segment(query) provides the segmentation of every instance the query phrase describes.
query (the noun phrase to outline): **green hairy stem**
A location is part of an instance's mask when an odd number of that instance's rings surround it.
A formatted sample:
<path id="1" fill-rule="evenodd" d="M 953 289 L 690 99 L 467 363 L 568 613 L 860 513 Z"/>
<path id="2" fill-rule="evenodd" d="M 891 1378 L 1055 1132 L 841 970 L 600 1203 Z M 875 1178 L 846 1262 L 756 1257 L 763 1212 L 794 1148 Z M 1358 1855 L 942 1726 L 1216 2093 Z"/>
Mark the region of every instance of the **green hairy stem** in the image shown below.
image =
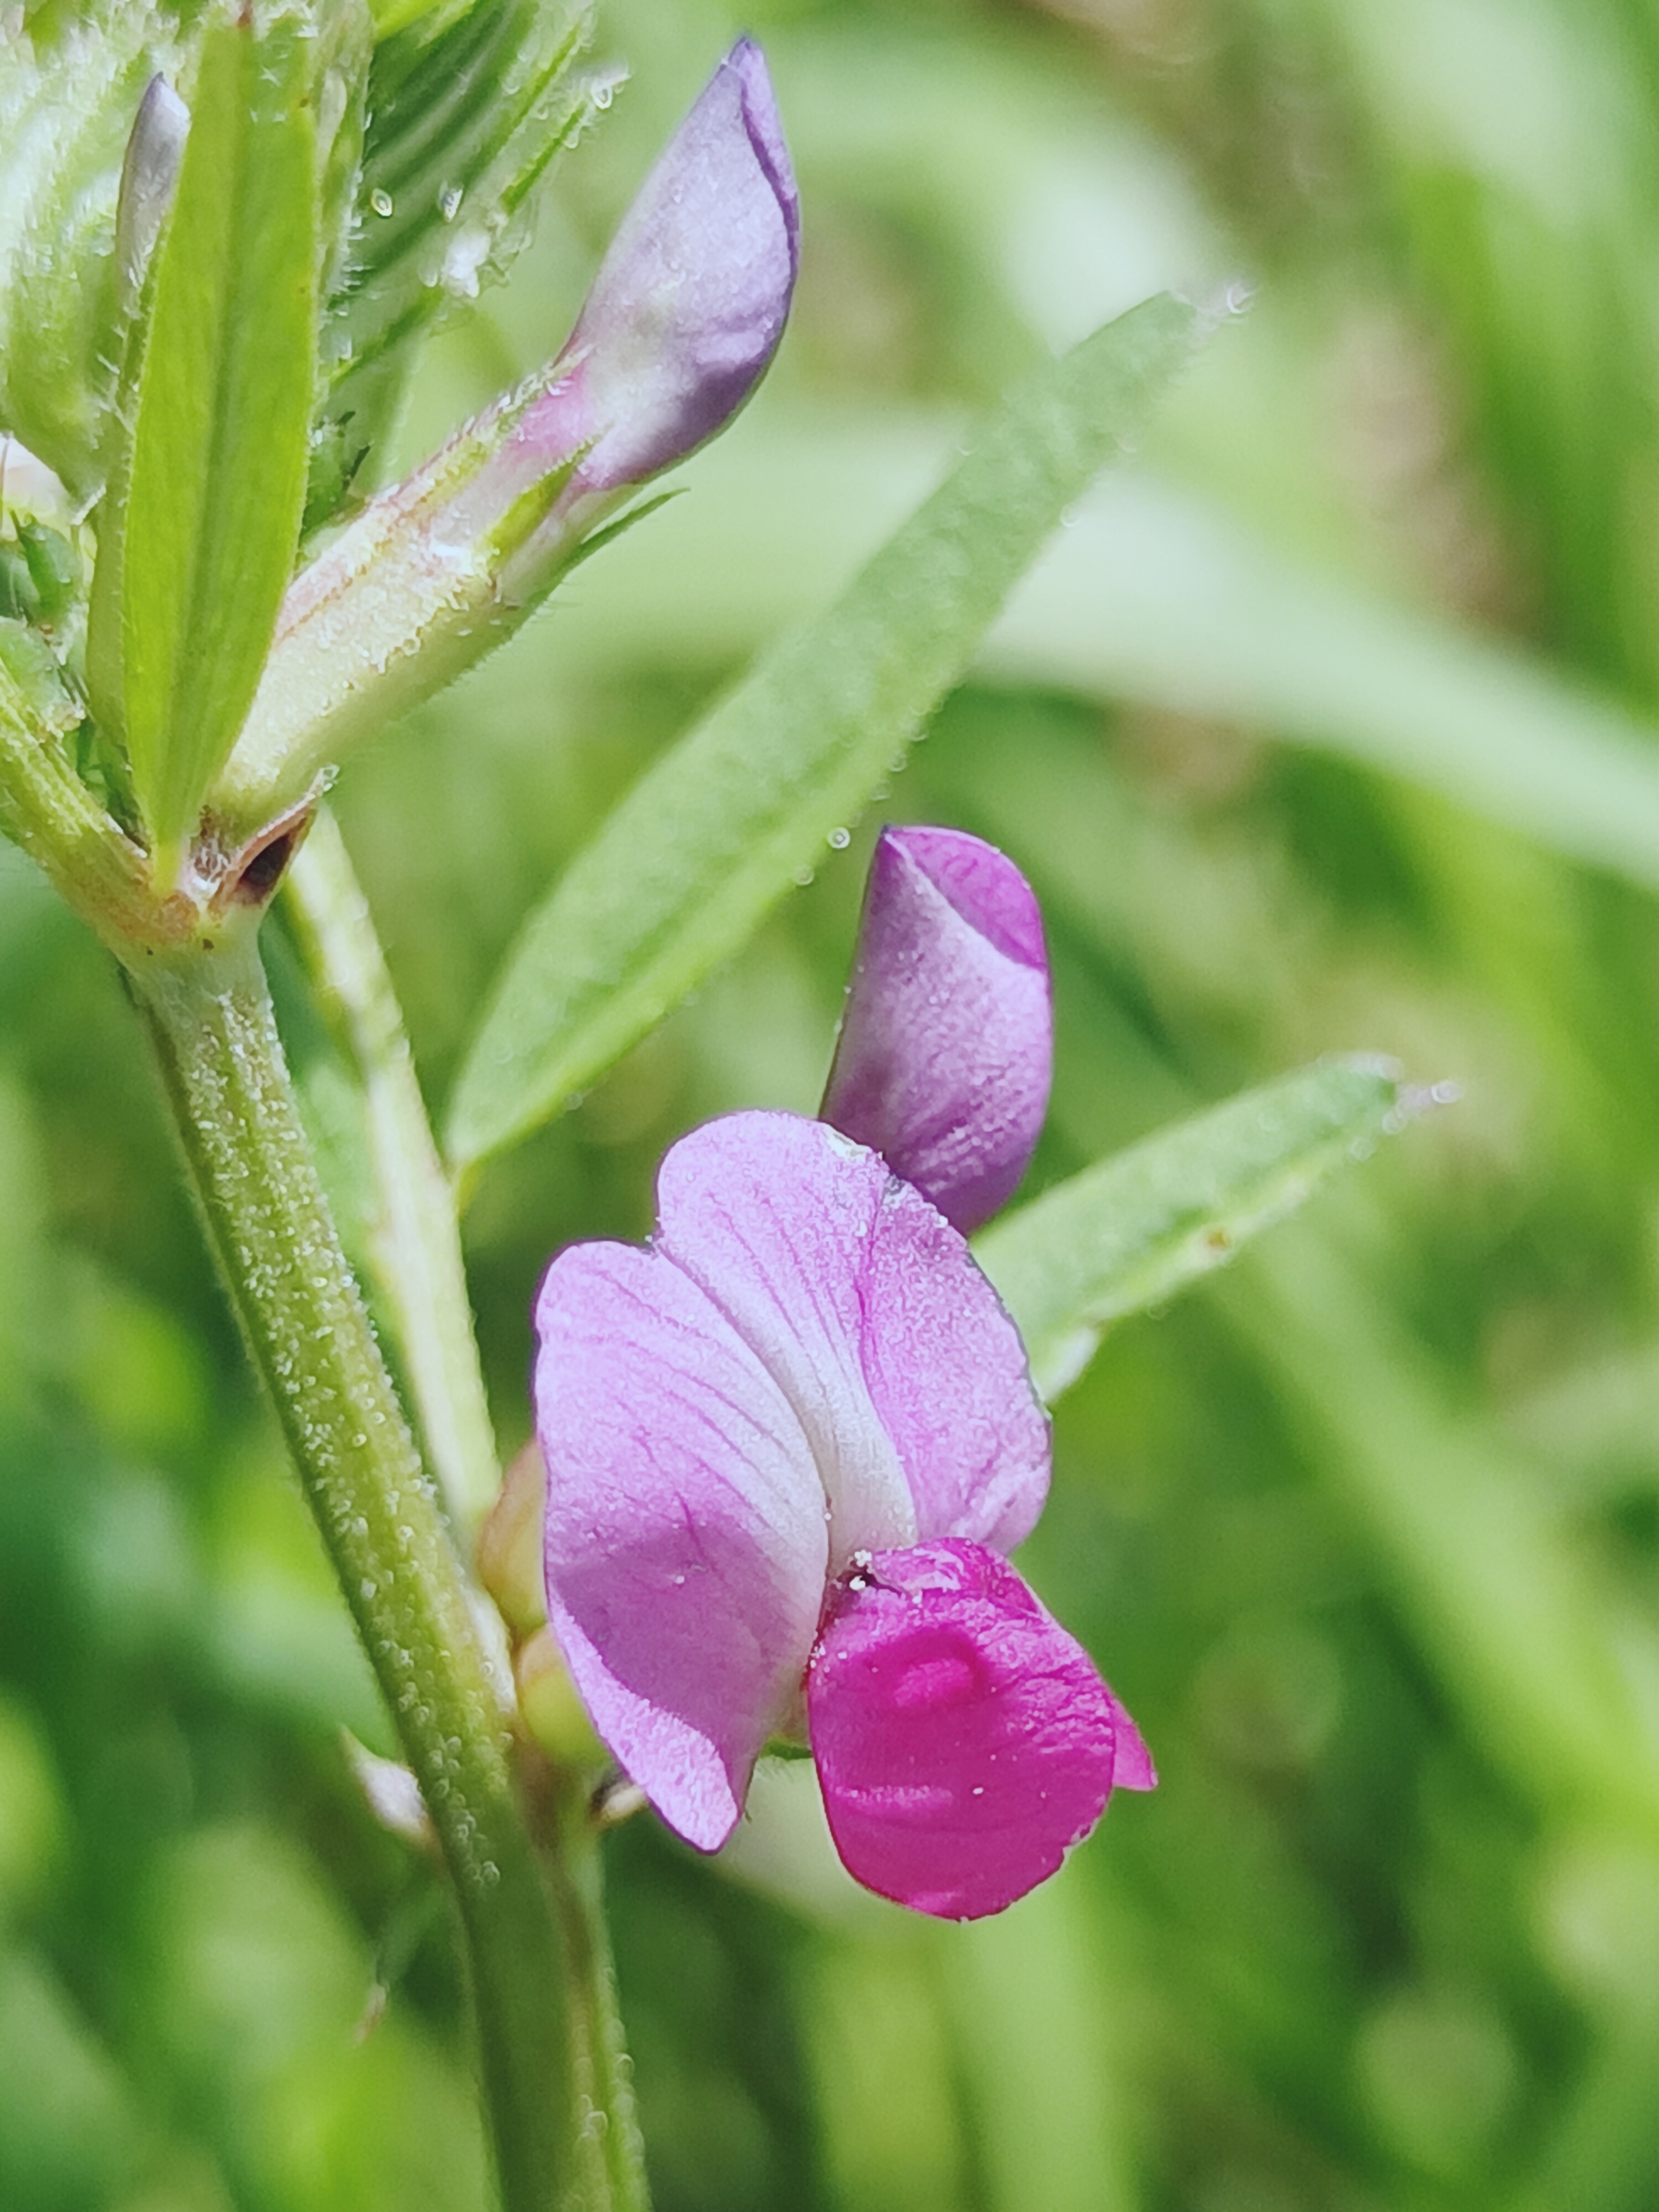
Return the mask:
<path id="1" fill-rule="evenodd" d="M 302 1131 L 253 936 L 244 932 L 190 959 L 139 962 L 133 987 L 153 1044 L 203 1216 L 253 1358 L 269 1390 L 322 1536 L 436 1831 L 454 1887 L 471 1969 L 486 2101 L 506 2212 L 606 2206 L 611 2200 L 599 2162 L 580 2150 L 592 2116 L 577 2112 L 562 1949 L 554 1907 L 509 1766 L 505 1681 L 484 1654 L 456 1558 L 343 1251 Z"/>
<path id="2" fill-rule="evenodd" d="M 340 1036 L 362 1087 L 375 1200 L 368 1259 L 374 1288 L 396 1331 L 425 1452 L 452 1524 L 463 1541 L 471 1541 L 501 1486 L 501 1468 L 478 1359 L 452 1188 L 438 1155 L 395 993 L 372 919 L 337 824 L 326 807 L 320 808 L 284 884 L 289 920 L 320 1009 Z"/>

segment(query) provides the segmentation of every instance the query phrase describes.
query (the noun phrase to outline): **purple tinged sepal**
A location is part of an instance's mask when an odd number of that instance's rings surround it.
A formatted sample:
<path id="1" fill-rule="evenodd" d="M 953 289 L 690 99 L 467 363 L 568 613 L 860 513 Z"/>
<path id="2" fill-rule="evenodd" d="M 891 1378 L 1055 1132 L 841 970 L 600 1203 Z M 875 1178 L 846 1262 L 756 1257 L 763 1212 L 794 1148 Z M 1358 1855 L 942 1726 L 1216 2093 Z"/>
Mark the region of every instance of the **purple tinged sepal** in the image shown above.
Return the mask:
<path id="1" fill-rule="evenodd" d="M 295 580 L 283 605 L 273 649 L 245 727 L 210 797 L 210 809 L 234 830 L 292 803 L 356 741 L 448 683 L 524 620 L 632 491 L 711 438 L 749 398 L 777 349 L 793 294 L 799 242 L 797 194 L 763 56 L 744 40 L 726 56 L 653 168 L 612 242 L 569 340 L 547 367 L 468 425 L 404 482 L 379 495 Z"/>
<path id="2" fill-rule="evenodd" d="M 1052 1066 L 1052 1015 L 1046 951 L 1037 900 L 1018 868 L 993 847 L 961 831 L 920 827 L 884 830 L 873 855 L 844 1018 L 821 1111 L 828 1122 L 877 1152 L 964 1234 L 981 1224 L 1008 1199 L 1024 1173 L 1046 1112 Z"/>

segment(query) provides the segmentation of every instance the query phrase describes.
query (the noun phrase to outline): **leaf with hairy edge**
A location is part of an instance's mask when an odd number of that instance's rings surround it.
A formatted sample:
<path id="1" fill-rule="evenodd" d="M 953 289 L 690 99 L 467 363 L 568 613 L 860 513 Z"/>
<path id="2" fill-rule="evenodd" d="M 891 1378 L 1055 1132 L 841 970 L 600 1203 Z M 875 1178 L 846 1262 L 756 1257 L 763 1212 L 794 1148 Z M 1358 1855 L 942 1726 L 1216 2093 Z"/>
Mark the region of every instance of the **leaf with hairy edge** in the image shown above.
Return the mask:
<path id="1" fill-rule="evenodd" d="M 1161 1302 L 1232 1257 L 1242 1243 L 1296 1209 L 1338 1166 L 1364 1155 L 1378 1138 L 1400 1127 L 1413 1108 L 1393 1073 L 1376 1060 L 1358 1057 L 1322 1063 L 1241 1095 L 1096 1164 L 993 1224 L 975 1240 L 974 1253 L 1023 1331 L 1038 1390 L 1050 1402 L 1083 1373 L 1109 1322 Z"/>
<path id="2" fill-rule="evenodd" d="M 554 158 L 578 136 L 594 112 L 595 87 L 576 66 L 589 36 L 591 9 L 575 0 L 443 0 L 436 6 L 400 4 L 377 8 L 378 39 L 369 83 L 350 249 L 337 269 L 324 327 L 325 391 L 313 464 L 308 530 L 329 520 L 377 478 L 376 450 L 394 414 L 416 338 L 503 272 L 528 233 L 525 203 Z"/>
<path id="3" fill-rule="evenodd" d="M 122 653 L 127 734 L 135 793 L 165 872 L 173 874 L 210 779 L 232 746 L 256 686 L 294 561 L 305 486 L 315 377 L 317 140 L 309 99 L 311 46 L 306 20 L 290 13 L 258 30 L 246 24 L 215 25 L 204 45 L 177 198 L 161 252 L 139 390 L 122 564 Z"/>
<path id="4" fill-rule="evenodd" d="M 820 859 L 831 832 L 855 820 L 923 719 L 963 672 L 1000 605 L 1070 503 L 1144 421 L 1157 396 L 1189 355 L 1199 319 L 1189 306 L 1160 296 L 1125 314 L 1025 383 L 1000 410 L 944 483 L 872 561 L 831 611 L 767 651 L 745 681 L 641 779 L 527 924 L 501 975 L 459 1080 L 447 1134 L 452 1160 L 467 1168 L 528 1133 L 613 1061 L 740 944 L 800 872 Z"/>

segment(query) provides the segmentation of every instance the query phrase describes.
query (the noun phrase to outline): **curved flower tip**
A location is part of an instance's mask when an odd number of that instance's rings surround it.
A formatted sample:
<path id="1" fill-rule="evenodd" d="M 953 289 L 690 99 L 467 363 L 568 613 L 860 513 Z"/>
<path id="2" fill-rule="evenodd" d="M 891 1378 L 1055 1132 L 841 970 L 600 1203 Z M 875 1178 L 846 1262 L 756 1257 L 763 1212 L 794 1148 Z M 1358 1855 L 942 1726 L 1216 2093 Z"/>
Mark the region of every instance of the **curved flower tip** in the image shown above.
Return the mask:
<path id="1" fill-rule="evenodd" d="M 563 356 L 570 374 L 544 404 L 592 446 L 578 469 L 574 488 L 593 493 L 640 482 L 685 456 L 718 430 L 747 400 L 777 349 L 790 304 L 799 258 L 799 201 L 765 61 L 757 46 L 744 39 L 726 57 L 653 169 L 612 240 Z"/>
<path id="2" fill-rule="evenodd" d="M 966 1234 L 1003 1205 L 1024 1173 L 1046 1111 L 1052 1063 L 1052 1018 L 1046 953 L 1037 900 L 1022 874 L 1000 851 L 968 834 L 934 827 L 885 830 L 873 855 L 848 1005 L 822 1108 L 823 1119 L 880 1154 Z"/>
<path id="3" fill-rule="evenodd" d="M 1054 1872 L 1097 1820 L 1114 1785 L 1149 1788 L 1155 1778 L 1139 1734 L 1080 1645 L 1050 1617 L 1010 1565 L 977 1544 L 948 1540 L 875 1553 L 840 1585 L 813 1656 L 807 1683 L 808 1723 L 831 1833 L 848 1871 L 876 1893 L 938 1917 L 975 1918 L 1001 1911 Z"/>

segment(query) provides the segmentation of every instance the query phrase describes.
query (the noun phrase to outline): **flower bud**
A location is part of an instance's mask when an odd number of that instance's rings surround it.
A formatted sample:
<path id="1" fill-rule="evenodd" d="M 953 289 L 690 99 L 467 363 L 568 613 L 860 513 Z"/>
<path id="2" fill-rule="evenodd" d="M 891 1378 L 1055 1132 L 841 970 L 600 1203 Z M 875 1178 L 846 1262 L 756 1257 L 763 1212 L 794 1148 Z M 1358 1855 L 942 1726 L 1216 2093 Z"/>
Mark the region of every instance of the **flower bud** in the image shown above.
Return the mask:
<path id="1" fill-rule="evenodd" d="M 514 1660 L 515 1684 L 523 1724 L 531 1739 L 560 1766 L 577 1771 L 598 1772 L 611 1764 L 610 1755 L 592 1728 L 551 1630 L 544 1626 L 517 1649 Z"/>
<path id="2" fill-rule="evenodd" d="M 764 61 L 755 44 L 743 39 L 732 49 L 649 175 L 613 240 L 562 358 L 568 373 L 544 405 L 549 422 L 557 415 L 572 442 L 586 447 L 571 491 L 600 491 L 642 481 L 690 453 L 726 423 L 746 401 L 777 348 L 787 314 L 798 260 L 799 210 L 794 182 Z"/>
<path id="3" fill-rule="evenodd" d="M 745 40 L 730 52 L 659 161 L 612 242 L 571 337 L 550 365 L 467 427 L 405 482 L 379 495 L 295 580 L 283 605 L 273 651 L 246 724 L 209 804 L 233 831 L 295 800 L 354 738 L 431 694 L 496 643 L 536 605 L 630 489 L 687 455 L 716 432 L 748 398 L 775 352 L 788 309 L 798 259 L 798 201 L 763 58 Z"/>
<path id="4" fill-rule="evenodd" d="M 147 85 L 127 144 L 121 175 L 116 226 L 116 254 L 118 315 L 123 330 L 137 310 L 153 252 L 175 191 L 190 120 L 189 110 L 159 72 Z"/>
<path id="5" fill-rule="evenodd" d="M 542 1553 L 542 1532 L 548 1477 L 538 1444 L 532 1439 L 516 1454 L 506 1470 L 502 1486 L 479 1533 L 476 1558 L 479 1581 L 495 1602 L 514 1642 L 529 1638 L 546 1623 L 546 1610 Z"/>
<path id="6" fill-rule="evenodd" d="M 1047 959 L 1037 902 L 1021 872 L 998 850 L 961 831 L 916 826 L 884 831 L 873 855 L 848 1004 L 821 1113 L 834 1127 L 876 1151 L 965 1235 L 1005 1203 L 1024 1170 L 1045 1114 L 1052 1066 L 1052 1022 Z"/>

